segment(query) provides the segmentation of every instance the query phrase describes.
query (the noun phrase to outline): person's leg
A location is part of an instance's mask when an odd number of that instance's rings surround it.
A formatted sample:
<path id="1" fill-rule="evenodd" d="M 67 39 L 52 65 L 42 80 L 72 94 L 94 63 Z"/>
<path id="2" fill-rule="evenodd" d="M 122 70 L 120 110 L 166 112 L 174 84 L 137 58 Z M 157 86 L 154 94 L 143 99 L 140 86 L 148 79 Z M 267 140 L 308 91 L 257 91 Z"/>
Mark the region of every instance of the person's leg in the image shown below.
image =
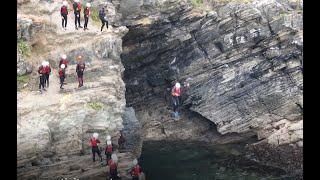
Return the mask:
<path id="1" fill-rule="evenodd" d="M 92 154 L 93 162 L 95 162 L 95 148 L 92 148 Z"/>
<path id="2" fill-rule="evenodd" d="M 45 89 L 45 78 L 46 80 L 45 75 L 40 76 L 42 77 L 42 80 L 41 85 L 43 89 L 44 91 Z"/>
<path id="3" fill-rule="evenodd" d="M 65 19 L 63 15 L 62 22 L 62 26 L 64 29 L 64 23 Z"/>
<path id="4" fill-rule="evenodd" d="M 88 22 L 88 17 L 85 16 L 85 22 L 84 27 L 86 30 Z"/>
<path id="5" fill-rule="evenodd" d="M 49 87 L 49 78 L 50 74 L 46 74 L 46 82 L 47 82 L 46 86 Z"/>
<path id="6" fill-rule="evenodd" d="M 102 22 L 101 31 L 102 31 L 105 24 L 105 22 L 102 18 L 101 21 Z"/>
<path id="7" fill-rule="evenodd" d="M 76 13 L 74 13 L 75 17 L 75 27 L 77 30 L 77 21 L 78 17 Z"/>
<path id="8" fill-rule="evenodd" d="M 83 74 L 81 77 L 81 86 L 83 86 Z"/>
<path id="9" fill-rule="evenodd" d="M 97 147 L 97 153 L 100 158 L 100 162 L 102 162 L 102 159 L 101 152 Z"/>
<path id="10" fill-rule="evenodd" d="M 67 15 L 64 16 L 65 22 L 64 28 L 65 27 L 66 29 L 67 25 Z"/>
<path id="11" fill-rule="evenodd" d="M 42 78 L 43 77 L 39 76 L 39 91 L 41 91 L 41 88 Z"/>
<path id="12" fill-rule="evenodd" d="M 79 14 L 78 20 L 78 24 L 79 26 L 78 27 L 82 28 L 82 27 L 80 23 L 80 20 L 81 16 L 80 18 L 81 13 L 79 12 L 78 16 Z"/>
<path id="13" fill-rule="evenodd" d="M 106 21 L 106 26 L 108 30 L 108 21 Z"/>

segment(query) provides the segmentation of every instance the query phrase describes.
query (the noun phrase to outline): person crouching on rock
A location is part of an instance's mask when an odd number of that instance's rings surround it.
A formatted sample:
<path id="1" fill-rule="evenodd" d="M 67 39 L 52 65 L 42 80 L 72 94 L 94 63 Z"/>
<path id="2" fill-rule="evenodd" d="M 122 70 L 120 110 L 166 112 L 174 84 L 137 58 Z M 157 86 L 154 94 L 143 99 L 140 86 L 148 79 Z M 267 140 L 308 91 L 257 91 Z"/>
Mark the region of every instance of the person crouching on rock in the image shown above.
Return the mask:
<path id="1" fill-rule="evenodd" d="M 60 84 L 60 89 L 64 89 L 63 86 L 65 78 L 65 65 L 63 64 L 62 63 L 59 70 Z"/>
<path id="2" fill-rule="evenodd" d="M 68 9 L 67 6 L 68 5 L 67 1 L 63 1 L 63 5 L 60 10 L 60 12 L 62 19 L 62 27 L 65 31 L 66 30 L 67 22 Z"/>
<path id="3" fill-rule="evenodd" d="M 84 10 L 84 17 L 85 21 L 84 26 L 84 30 L 88 30 L 87 26 L 88 24 L 90 14 L 90 10 L 91 4 L 90 3 L 86 3 L 86 6 Z"/>
<path id="4" fill-rule="evenodd" d="M 51 68 L 49 63 L 50 62 L 46 61 L 45 68 L 45 83 L 43 83 L 47 86 L 45 87 L 49 87 L 49 77 L 51 72 Z"/>
<path id="5" fill-rule="evenodd" d="M 135 159 L 133 160 L 133 164 L 134 166 L 132 168 L 130 173 L 132 177 L 132 180 L 139 180 L 141 175 L 142 175 L 142 169 L 139 165 L 137 159 Z"/>
<path id="6" fill-rule="evenodd" d="M 108 163 L 111 158 L 111 157 L 113 150 L 112 144 L 110 140 L 108 140 L 107 143 L 107 145 L 105 149 L 106 161 L 108 166 Z"/>
<path id="7" fill-rule="evenodd" d="M 45 80 L 45 69 L 46 63 L 44 60 L 41 65 L 41 67 L 40 65 L 38 69 L 39 77 L 39 90 L 41 94 L 43 89 L 45 91 L 46 91 L 44 86 Z M 41 88 L 42 86 L 42 90 Z"/>
<path id="8" fill-rule="evenodd" d="M 92 152 L 93 162 L 95 162 L 95 154 L 97 153 L 100 158 L 100 162 L 102 163 L 102 158 L 101 153 L 98 147 L 98 146 L 100 142 L 98 139 L 98 133 L 94 133 L 90 140 L 90 145 L 92 149 Z"/>
<path id="9" fill-rule="evenodd" d="M 83 86 L 83 76 L 85 67 L 85 63 L 83 62 L 82 57 L 80 54 L 77 58 L 78 62 L 76 67 L 76 71 L 78 78 L 79 84 L 78 86 L 79 88 Z"/>
<path id="10" fill-rule="evenodd" d="M 179 84 L 178 81 L 172 89 L 171 94 L 172 94 L 173 108 L 175 118 L 178 118 L 179 116 L 178 107 L 179 109 L 180 104 L 181 88 L 180 82 Z"/>
<path id="11" fill-rule="evenodd" d="M 119 178 L 118 174 L 117 169 L 118 158 L 117 158 L 116 154 L 112 154 L 111 157 L 111 158 L 108 162 L 109 169 L 109 173 L 110 177 L 109 178 L 110 180 L 114 180 Z"/>

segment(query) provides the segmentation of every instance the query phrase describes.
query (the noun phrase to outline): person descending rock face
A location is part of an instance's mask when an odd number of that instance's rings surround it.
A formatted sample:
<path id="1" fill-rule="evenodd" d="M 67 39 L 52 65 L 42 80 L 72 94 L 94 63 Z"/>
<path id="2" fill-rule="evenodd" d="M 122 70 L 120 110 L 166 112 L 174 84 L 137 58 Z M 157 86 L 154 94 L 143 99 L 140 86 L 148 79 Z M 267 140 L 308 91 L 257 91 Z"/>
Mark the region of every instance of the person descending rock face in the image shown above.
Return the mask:
<path id="1" fill-rule="evenodd" d="M 173 109 L 175 118 L 178 118 L 179 116 L 178 107 L 179 109 L 180 104 L 181 88 L 181 87 L 180 83 L 176 83 L 174 87 L 172 88 L 171 95 L 172 93 Z"/>
<path id="2" fill-rule="evenodd" d="M 95 154 L 97 153 L 100 158 L 100 162 L 102 163 L 102 158 L 101 153 L 98 147 L 98 146 L 100 142 L 98 139 L 98 133 L 93 133 L 93 135 L 90 139 L 90 145 L 92 148 L 93 163 L 94 161 L 95 163 Z"/>
<path id="3" fill-rule="evenodd" d="M 43 89 L 45 91 L 46 91 L 44 86 L 45 80 L 45 69 L 46 63 L 44 60 L 41 65 L 41 67 L 40 65 L 38 69 L 39 77 L 39 90 L 41 94 Z"/>
<path id="4" fill-rule="evenodd" d="M 105 13 L 105 9 L 103 6 L 99 11 L 99 17 L 102 23 L 101 30 L 102 33 L 103 28 L 105 25 L 105 23 L 108 30 L 108 22 L 107 17 Z"/>
<path id="5" fill-rule="evenodd" d="M 80 0 L 74 0 L 73 7 L 75 18 L 75 27 L 77 31 L 79 26 L 79 28 L 83 28 L 80 23 L 81 6 L 81 3 L 78 1 Z M 77 24 L 78 22 L 78 26 L 77 28 Z"/>
<path id="6" fill-rule="evenodd" d="M 120 134 L 120 138 L 118 140 L 119 149 L 124 149 L 125 138 L 124 137 L 121 131 Z"/>
<path id="7" fill-rule="evenodd" d="M 59 71 L 60 83 L 60 89 L 64 89 L 63 86 L 65 78 L 65 64 L 61 64 Z"/>
<path id="8" fill-rule="evenodd" d="M 66 30 L 67 22 L 67 18 L 68 12 L 67 5 L 68 5 L 67 1 L 63 1 L 63 6 L 61 8 L 60 12 L 62 19 L 62 27 L 65 31 Z"/>
<path id="9" fill-rule="evenodd" d="M 85 63 L 83 62 L 82 57 L 80 54 L 77 58 L 78 62 L 76 67 L 76 71 L 78 78 L 79 84 L 78 86 L 79 88 L 83 86 L 83 76 L 85 67 Z"/>
<path id="10" fill-rule="evenodd" d="M 110 178 L 108 179 L 113 180 L 114 180 L 119 178 L 117 170 L 117 165 L 118 159 L 116 155 L 117 154 L 113 154 L 112 153 L 111 158 L 108 162 L 109 170 Z"/>
<path id="11" fill-rule="evenodd" d="M 131 170 L 131 173 L 130 173 L 132 177 L 132 180 L 139 180 L 142 173 L 142 169 L 138 164 L 138 163 L 137 159 L 134 159 L 133 161 L 133 165 L 134 165 Z"/>
<path id="12" fill-rule="evenodd" d="M 107 145 L 105 149 L 105 152 L 107 164 L 108 166 L 108 163 L 111 158 L 111 157 L 113 150 L 112 144 L 110 140 L 107 140 Z"/>
<path id="13" fill-rule="evenodd" d="M 88 28 L 87 27 L 90 14 L 90 10 L 91 4 L 90 3 L 86 3 L 86 8 L 84 10 L 84 20 L 85 18 L 84 30 L 88 30 Z"/>
<path id="14" fill-rule="evenodd" d="M 51 72 L 51 68 L 49 63 L 47 60 L 45 63 L 45 80 L 44 84 L 47 86 L 45 87 L 49 87 L 49 77 Z"/>

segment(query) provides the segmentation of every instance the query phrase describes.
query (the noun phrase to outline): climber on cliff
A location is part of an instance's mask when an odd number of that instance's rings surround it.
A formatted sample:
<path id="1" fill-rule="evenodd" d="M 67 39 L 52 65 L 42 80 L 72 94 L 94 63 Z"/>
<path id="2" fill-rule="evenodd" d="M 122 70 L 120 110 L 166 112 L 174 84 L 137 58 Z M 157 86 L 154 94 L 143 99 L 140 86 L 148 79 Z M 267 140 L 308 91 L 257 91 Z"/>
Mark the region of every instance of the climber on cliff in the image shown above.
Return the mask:
<path id="1" fill-rule="evenodd" d="M 63 86 L 65 78 L 65 64 L 61 64 L 60 68 L 59 69 L 60 86 L 60 89 L 64 89 Z"/>
<path id="2" fill-rule="evenodd" d="M 95 162 L 95 154 L 97 153 L 100 158 L 100 162 L 102 163 L 102 158 L 101 153 L 98 147 L 98 146 L 100 142 L 98 139 L 98 135 L 99 137 L 98 133 L 93 133 L 93 135 L 90 139 L 90 145 L 89 143 L 90 147 L 91 145 L 92 151 L 93 162 Z"/>
<path id="3" fill-rule="evenodd" d="M 133 165 L 134 165 L 131 170 L 130 173 L 132 177 L 132 180 L 139 180 L 141 175 L 142 175 L 142 169 L 138 163 L 137 159 L 134 159 L 133 161 Z"/>
<path id="4" fill-rule="evenodd" d="M 105 12 L 105 8 L 103 6 L 99 11 L 99 17 L 102 23 L 101 29 L 101 33 L 102 31 L 104 26 L 106 25 L 106 26 L 108 30 L 108 22 L 107 17 Z"/>
<path id="5" fill-rule="evenodd" d="M 39 90 L 41 94 L 43 89 L 45 92 L 46 90 L 44 85 L 45 79 L 45 69 L 46 63 L 44 60 L 41 65 L 40 65 L 38 69 L 39 77 Z"/>
<path id="6" fill-rule="evenodd" d="M 81 6 L 81 3 L 78 1 L 80 0 L 74 0 L 73 7 L 75 18 L 75 27 L 77 31 L 79 26 L 79 28 L 83 28 L 80 23 Z M 77 24 L 78 22 L 78 26 L 77 28 Z"/>
<path id="7" fill-rule="evenodd" d="M 79 88 L 83 86 L 83 76 L 85 67 L 85 63 L 83 62 L 82 57 L 80 54 L 78 57 L 77 55 L 77 59 L 78 63 L 77 61 L 76 71 L 78 78 L 79 85 L 78 86 Z"/>
<path id="8" fill-rule="evenodd" d="M 66 30 L 67 22 L 68 9 L 67 5 L 68 5 L 67 1 L 63 1 L 63 4 L 60 10 L 60 12 L 62 19 L 62 27 L 65 31 Z"/>
<path id="9" fill-rule="evenodd" d="M 119 178 L 118 174 L 117 169 L 118 158 L 117 158 L 116 154 L 112 154 L 111 157 L 112 158 L 108 161 L 109 171 L 109 176 L 110 174 L 109 178 L 110 180 L 114 180 Z"/>
<path id="10" fill-rule="evenodd" d="M 106 161 L 108 166 L 108 163 L 111 158 L 111 157 L 113 150 L 112 144 L 110 140 L 107 140 L 107 145 L 105 149 Z"/>
<path id="11" fill-rule="evenodd" d="M 88 25 L 89 17 L 91 13 L 90 10 L 91 4 L 90 3 L 86 3 L 86 7 L 84 9 L 84 17 L 85 21 L 84 26 L 84 30 L 88 30 L 87 25 Z"/>
<path id="12" fill-rule="evenodd" d="M 125 139 L 122 132 L 120 132 L 120 138 L 119 136 L 118 143 L 119 149 L 124 149 L 124 147 Z"/>
<path id="13" fill-rule="evenodd" d="M 177 82 L 174 87 L 173 87 L 171 91 L 173 106 L 174 116 L 175 118 L 179 118 L 179 114 L 178 109 L 180 105 L 181 88 L 181 87 L 180 83 Z"/>
<path id="14" fill-rule="evenodd" d="M 49 77 L 51 72 L 51 68 L 49 63 L 50 62 L 46 61 L 45 66 L 44 70 L 45 68 L 45 80 L 44 85 L 45 83 L 46 87 L 49 87 Z"/>

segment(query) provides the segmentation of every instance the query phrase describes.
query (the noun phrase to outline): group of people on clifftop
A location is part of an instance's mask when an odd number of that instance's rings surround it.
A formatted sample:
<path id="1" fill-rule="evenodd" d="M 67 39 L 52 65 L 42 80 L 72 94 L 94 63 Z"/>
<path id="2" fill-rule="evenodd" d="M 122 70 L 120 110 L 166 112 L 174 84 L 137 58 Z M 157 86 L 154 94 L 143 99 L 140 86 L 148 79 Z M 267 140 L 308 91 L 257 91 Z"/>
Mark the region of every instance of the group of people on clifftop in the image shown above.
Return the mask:
<path id="1" fill-rule="evenodd" d="M 49 78 L 51 73 L 51 69 L 50 64 L 48 61 L 43 61 L 41 65 L 40 65 L 38 69 L 39 79 L 39 90 L 41 94 L 43 92 L 41 91 L 46 91 L 45 87 L 49 88 Z M 60 80 L 60 89 L 64 89 L 63 86 L 65 84 L 66 74 L 66 70 L 68 66 L 69 61 L 67 60 L 67 56 L 64 54 L 63 53 L 59 62 L 59 67 L 58 72 Z M 85 62 L 83 61 L 83 57 L 80 55 L 79 54 L 76 58 L 77 62 L 76 67 L 76 72 L 78 79 L 79 84 L 78 86 L 79 88 L 83 86 L 83 79 L 85 67 Z"/>
<path id="2" fill-rule="evenodd" d="M 89 18 L 91 14 L 91 8 L 90 10 L 91 5 L 88 1 L 88 4 L 87 2 L 83 10 L 84 22 L 84 27 L 82 27 L 80 22 L 81 16 L 82 5 L 80 1 L 78 0 L 74 0 L 73 5 L 72 4 L 74 14 L 75 24 L 75 29 L 78 30 L 78 28 L 84 28 L 84 30 L 88 30 L 88 26 Z M 65 31 L 66 30 L 68 17 L 68 2 L 64 0 L 60 10 L 60 14 L 62 19 L 62 27 Z M 106 3 L 100 8 L 99 13 L 99 18 L 101 21 L 102 22 L 101 31 L 101 33 L 103 29 L 106 24 L 107 30 L 108 28 L 108 20 L 105 11 L 105 7 Z"/>
<path id="3" fill-rule="evenodd" d="M 106 144 L 104 150 L 106 158 L 106 164 L 109 171 L 109 172 L 106 177 L 110 180 L 114 180 L 121 179 L 121 178 L 118 172 L 118 158 L 115 152 L 115 146 L 112 142 L 111 137 L 110 135 L 107 135 L 106 140 Z M 103 159 L 101 153 L 101 149 L 99 147 L 101 143 L 99 139 L 98 138 L 99 134 L 97 133 L 93 133 L 92 137 L 90 138 L 89 145 L 91 146 L 93 162 L 95 162 L 95 156 L 96 154 L 100 157 L 100 161 L 103 165 Z M 132 180 L 139 180 L 144 179 L 144 174 L 142 171 L 142 169 L 138 163 L 137 158 L 132 161 L 133 166 L 131 168 L 130 174 L 132 178 Z M 120 136 L 118 140 L 118 146 L 119 150 L 124 148 L 125 139 L 122 133 L 120 131 Z"/>

